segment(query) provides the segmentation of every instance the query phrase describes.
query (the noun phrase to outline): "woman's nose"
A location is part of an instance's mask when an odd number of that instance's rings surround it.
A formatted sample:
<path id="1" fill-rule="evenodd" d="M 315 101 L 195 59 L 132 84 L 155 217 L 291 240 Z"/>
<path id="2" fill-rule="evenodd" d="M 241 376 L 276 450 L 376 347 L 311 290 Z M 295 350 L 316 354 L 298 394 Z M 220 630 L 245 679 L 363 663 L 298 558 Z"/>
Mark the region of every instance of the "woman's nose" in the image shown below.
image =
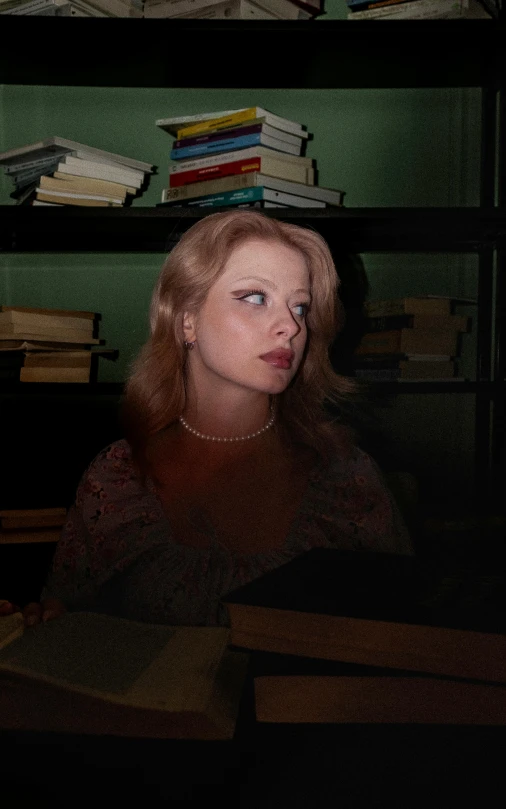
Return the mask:
<path id="1" fill-rule="evenodd" d="M 295 318 L 291 310 L 287 309 L 280 314 L 276 322 L 275 327 L 276 333 L 285 335 L 292 338 L 301 331 L 301 326 Z"/>

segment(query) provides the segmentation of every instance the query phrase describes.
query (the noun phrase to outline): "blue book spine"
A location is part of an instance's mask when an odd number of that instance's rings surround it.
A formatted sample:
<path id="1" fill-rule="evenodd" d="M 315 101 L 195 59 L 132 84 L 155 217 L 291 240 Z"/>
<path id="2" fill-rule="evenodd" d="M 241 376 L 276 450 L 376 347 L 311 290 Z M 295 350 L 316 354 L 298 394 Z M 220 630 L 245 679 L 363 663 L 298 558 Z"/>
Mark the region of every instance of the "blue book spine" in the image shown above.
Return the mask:
<path id="1" fill-rule="evenodd" d="M 218 153 L 237 150 L 261 144 L 261 133 L 255 133 L 248 135 L 238 136 L 233 138 L 183 147 L 172 149 L 170 153 L 170 157 L 175 160 L 188 158 L 208 154 Z"/>
<path id="2" fill-rule="evenodd" d="M 258 201 L 263 199 L 264 195 L 264 188 L 260 186 L 258 187 L 252 187 L 226 192 L 219 194 L 214 194 L 202 196 L 186 202 L 184 204 L 189 206 L 202 207 L 219 207 Z"/>

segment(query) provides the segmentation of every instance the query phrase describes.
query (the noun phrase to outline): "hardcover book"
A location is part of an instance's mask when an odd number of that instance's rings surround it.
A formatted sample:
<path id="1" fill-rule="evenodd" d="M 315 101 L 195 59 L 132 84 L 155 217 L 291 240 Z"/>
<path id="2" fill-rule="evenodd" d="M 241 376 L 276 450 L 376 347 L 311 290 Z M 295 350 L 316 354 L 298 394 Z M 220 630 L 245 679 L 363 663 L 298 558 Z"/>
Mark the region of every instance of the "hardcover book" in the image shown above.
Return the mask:
<path id="1" fill-rule="evenodd" d="M 228 651 L 229 630 L 221 627 L 173 627 L 138 622 L 91 612 L 73 612 L 23 631 L 19 613 L 0 620 L 0 724 L 2 728 L 137 737 L 193 739 L 230 739 L 233 735 L 247 664 L 247 654 Z"/>
<path id="2" fill-rule="evenodd" d="M 411 671 L 262 652 L 251 652 L 250 667 L 253 682 L 255 715 L 258 722 L 281 724 L 332 724 L 365 723 L 372 724 L 497 725 L 506 725 L 506 686 Z"/>
<path id="3" fill-rule="evenodd" d="M 229 612 L 232 644 L 241 648 L 421 672 L 493 682 L 506 683 L 506 604 L 503 572 L 497 569 L 469 574 L 441 574 L 413 557 L 377 552 L 342 551 L 330 548 L 315 548 L 228 594 L 222 599 Z"/>

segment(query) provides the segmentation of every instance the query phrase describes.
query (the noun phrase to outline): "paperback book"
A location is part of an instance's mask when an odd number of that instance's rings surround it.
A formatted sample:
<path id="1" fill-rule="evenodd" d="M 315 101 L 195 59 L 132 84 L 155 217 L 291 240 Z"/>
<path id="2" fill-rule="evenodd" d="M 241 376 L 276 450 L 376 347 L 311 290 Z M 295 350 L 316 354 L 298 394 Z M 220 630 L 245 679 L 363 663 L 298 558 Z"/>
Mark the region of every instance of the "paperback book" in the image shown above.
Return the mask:
<path id="1" fill-rule="evenodd" d="M 164 206 L 215 207 L 224 207 L 259 201 L 264 201 L 278 203 L 291 207 L 326 208 L 326 202 L 283 192 L 262 186 L 257 186 L 217 194 L 205 195 L 200 197 L 161 203 Z"/>
<path id="2" fill-rule="evenodd" d="M 188 146 L 181 146 L 171 149 L 170 156 L 173 160 L 185 159 L 202 155 L 236 151 L 254 146 L 264 146 L 273 150 L 294 155 L 300 155 L 302 140 L 297 144 L 293 144 L 279 138 L 268 135 L 260 130 L 255 132 L 209 141 Z M 179 140 L 178 143 L 184 143 L 184 140 Z"/>
<path id="3" fill-rule="evenodd" d="M 493 17 L 479 0 L 409 0 L 409 2 L 385 5 L 364 10 L 350 10 L 347 16 L 348 20 L 373 19 L 489 19 Z"/>
<path id="4" fill-rule="evenodd" d="M 260 118 L 264 119 L 266 123 L 278 129 L 308 138 L 307 132 L 302 124 L 272 113 L 259 106 L 239 109 L 213 112 L 199 113 L 192 115 L 171 117 L 157 120 L 156 125 L 173 135 L 178 139 L 217 130 L 229 128 L 240 125 L 245 122 Z"/>
<path id="5" fill-rule="evenodd" d="M 3 729 L 26 730 L 135 737 L 222 740 L 233 737 L 247 663 L 247 654 L 228 651 L 229 630 L 221 627 L 176 627 L 138 622 L 98 613 L 74 612 L 24 631 L 20 612 L 0 620 L 0 722 Z"/>
<path id="6" fill-rule="evenodd" d="M 164 189 L 162 193 L 162 203 L 182 202 L 207 194 L 216 194 L 230 192 L 244 188 L 262 186 L 266 188 L 297 195 L 311 199 L 318 200 L 337 207 L 342 206 L 345 192 L 335 189 L 331 189 L 294 182 L 280 178 L 273 177 L 257 172 L 248 172 L 244 174 L 227 176 L 220 179 L 197 182 L 177 187 Z"/>
<path id="7" fill-rule="evenodd" d="M 313 160 L 305 157 L 296 157 L 259 146 L 237 152 L 230 152 L 197 159 L 180 161 L 169 166 L 169 184 L 171 188 L 211 179 L 254 172 L 260 172 L 264 174 L 310 185 L 314 185 L 314 175 Z"/>

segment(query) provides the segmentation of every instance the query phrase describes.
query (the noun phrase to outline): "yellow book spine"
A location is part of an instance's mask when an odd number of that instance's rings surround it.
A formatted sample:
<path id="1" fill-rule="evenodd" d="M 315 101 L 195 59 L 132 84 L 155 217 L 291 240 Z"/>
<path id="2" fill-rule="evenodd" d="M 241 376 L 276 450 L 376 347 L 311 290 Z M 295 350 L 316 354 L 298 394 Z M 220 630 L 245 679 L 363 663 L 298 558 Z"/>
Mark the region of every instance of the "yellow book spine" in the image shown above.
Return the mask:
<path id="1" fill-rule="evenodd" d="M 253 107 L 225 116 L 215 119 L 203 121 L 184 127 L 177 131 L 176 140 L 209 131 L 215 131 L 231 127 L 253 119 L 257 118 L 257 108 Z"/>

